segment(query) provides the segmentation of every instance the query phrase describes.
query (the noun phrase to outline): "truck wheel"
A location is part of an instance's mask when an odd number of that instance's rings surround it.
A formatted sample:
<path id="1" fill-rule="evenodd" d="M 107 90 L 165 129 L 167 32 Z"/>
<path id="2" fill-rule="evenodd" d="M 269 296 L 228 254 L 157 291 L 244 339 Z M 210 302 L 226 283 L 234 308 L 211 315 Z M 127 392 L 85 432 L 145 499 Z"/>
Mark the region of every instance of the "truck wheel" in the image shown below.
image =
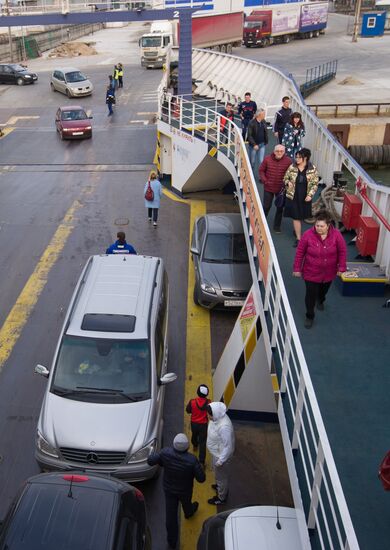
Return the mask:
<path id="1" fill-rule="evenodd" d="M 314 34 L 311 30 L 309 33 L 309 34 L 308 38 L 311 39 L 313 38 Z"/>
<path id="2" fill-rule="evenodd" d="M 231 54 L 232 52 L 232 45 L 230 42 L 227 46 L 227 53 Z"/>
<path id="3" fill-rule="evenodd" d="M 319 31 L 315 31 L 314 33 L 314 37 L 317 37 L 315 38 L 319 37 L 320 33 Z"/>
<path id="4" fill-rule="evenodd" d="M 263 45 L 264 49 L 265 47 L 269 47 L 270 45 L 270 40 L 267 38 L 266 37 L 263 41 L 262 47 Z"/>
<path id="5" fill-rule="evenodd" d="M 216 45 L 218 46 L 214 46 L 212 49 L 212 51 L 214 51 L 219 52 L 220 50 L 220 46 Z"/>
<path id="6" fill-rule="evenodd" d="M 287 43 L 291 42 L 289 41 L 291 40 L 289 35 L 285 35 L 284 37 L 283 35 L 283 43 L 287 44 Z"/>
<path id="7" fill-rule="evenodd" d="M 220 49 L 221 53 L 226 53 L 226 45 L 221 45 Z"/>

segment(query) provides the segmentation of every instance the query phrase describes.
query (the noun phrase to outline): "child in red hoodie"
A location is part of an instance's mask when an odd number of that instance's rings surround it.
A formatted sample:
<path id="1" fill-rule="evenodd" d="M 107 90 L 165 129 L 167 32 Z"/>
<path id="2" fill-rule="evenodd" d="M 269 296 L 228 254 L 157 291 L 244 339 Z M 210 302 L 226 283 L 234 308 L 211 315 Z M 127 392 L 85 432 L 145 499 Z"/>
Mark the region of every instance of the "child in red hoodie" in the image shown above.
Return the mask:
<path id="1" fill-rule="evenodd" d="M 207 407 L 210 401 L 207 397 L 209 393 L 207 385 L 201 384 L 197 390 L 198 397 L 189 401 L 186 407 L 186 412 L 191 415 L 191 429 L 192 433 L 191 442 L 194 449 L 199 448 L 199 460 L 202 465 L 205 466 L 207 431 L 208 420 L 207 413 Z"/>

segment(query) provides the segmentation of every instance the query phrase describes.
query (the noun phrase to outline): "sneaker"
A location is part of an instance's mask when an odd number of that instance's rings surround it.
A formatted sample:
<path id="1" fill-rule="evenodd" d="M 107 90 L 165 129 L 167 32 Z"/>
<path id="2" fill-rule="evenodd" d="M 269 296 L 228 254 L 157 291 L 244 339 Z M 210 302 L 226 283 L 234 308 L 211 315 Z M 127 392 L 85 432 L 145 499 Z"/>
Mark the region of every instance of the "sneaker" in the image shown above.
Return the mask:
<path id="1" fill-rule="evenodd" d="M 148 218 L 149 224 L 152 220 L 152 218 Z"/>
<path id="2" fill-rule="evenodd" d="M 317 309 L 320 311 L 324 311 L 324 302 L 318 302 L 317 305 Z"/>
<path id="3" fill-rule="evenodd" d="M 199 503 L 196 501 L 194 502 L 193 503 L 193 510 L 191 514 L 185 516 L 185 519 L 188 519 L 192 517 L 197 511 L 199 507 Z"/>
<path id="4" fill-rule="evenodd" d="M 314 319 L 310 319 L 306 317 L 305 320 L 304 324 L 305 328 L 309 329 L 312 328 Z"/>
<path id="5" fill-rule="evenodd" d="M 153 222 L 153 226 L 156 227 L 157 227 L 157 222 Z"/>
<path id="6" fill-rule="evenodd" d="M 227 499 L 222 500 L 217 495 L 213 497 L 209 499 L 208 498 L 208 503 L 212 505 L 220 505 L 226 503 Z"/>

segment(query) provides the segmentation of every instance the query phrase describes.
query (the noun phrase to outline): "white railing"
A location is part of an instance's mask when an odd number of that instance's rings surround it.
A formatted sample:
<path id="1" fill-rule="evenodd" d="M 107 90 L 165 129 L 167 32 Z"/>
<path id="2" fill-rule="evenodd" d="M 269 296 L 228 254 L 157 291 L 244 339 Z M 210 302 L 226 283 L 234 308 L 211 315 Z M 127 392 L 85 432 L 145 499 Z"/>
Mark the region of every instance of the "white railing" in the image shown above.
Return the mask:
<path id="1" fill-rule="evenodd" d="M 253 288 L 258 296 L 259 303 L 263 304 L 266 332 L 268 336 L 265 340 L 272 354 L 277 369 L 280 386 L 278 413 L 293 493 L 296 507 L 304 510 L 308 529 L 312 529 L 316 546 L 325 550 L 359 550 L 358 544 L 316 397 L 285 289 L 277 257 L 269 231 L 257 188 L 250 166 L 247 152 L 240 130 L 234 123 L 226 121 L 227 133 L 221 133 L 221 116 L 206 104 L 190 101 L 167 93 L 161 89 L 159 115 L 162 121 L 215 147 L 229 158 L 238 175 L 240 208 L 249 232 L 251 245 L 248 251 L 251 258 L 254 277 Z"/>
<path id="2" fill-rule="evenodd" d="M 343 170 L 356 180 L 360 177 L 367 185 L 367 195 L 377 206 L 387 220 L 390 216 L 390 187 L 378 185 L 350 155 L 307 106 L 292 76 L 271 65 L 207 50 L 193 49 L 193 77 L 196 83 L 195 93 L 207 98 L 223 102 L 230 101 L 237 105 L 244 97 L 245 92 L 249 89 L 253 97 L 259 105 L 265 105 L 267 120 L 271 120 L 280 105 L 282 96 L 286 95 L 290 96 L 292 109 L 301 112 L 306 129 L 305 146 L 311 149 L 314 161 L 324 182 L 328 185 L 332 183 L 334 172 Z M 373 216 L 380 226 L 380 233 L 375 261 L 390 277 L 390 233 L 365 203 L 363 204 L 363 215 Z"/>

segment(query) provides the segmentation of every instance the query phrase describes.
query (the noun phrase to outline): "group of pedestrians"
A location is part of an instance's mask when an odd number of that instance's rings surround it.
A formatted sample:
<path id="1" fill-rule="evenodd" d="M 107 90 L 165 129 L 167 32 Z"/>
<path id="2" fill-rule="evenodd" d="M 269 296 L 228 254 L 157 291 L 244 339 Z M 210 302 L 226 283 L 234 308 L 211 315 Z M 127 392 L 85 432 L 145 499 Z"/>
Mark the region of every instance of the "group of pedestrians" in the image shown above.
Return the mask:
<path id="1" fill-rule="evenodd" d="M 123 66 L 121 63 L 117 63 L 114 67 L 113 73 L 109 75 L 109 83 L 107 87 L 106 94 L 106 104 L 108 108 L 108 116 L 113 116 L 113 107 L 116 103 L 116 90 L 123 87 Z"/>
<path id="2" fill-rule="evenodd" d="M 191 442 L 195 452 L 199 447 L 199 459 L 193 454 L 189 452 L 190 443 L 185 433 L 180 433 L 175 436 L 172 446 L 163 448 L 160 452 L 152 453 L 148 459 L 149 465 L 160 465 L 163 469 L 163 488 L 165 496 L 167 541 L 170 548 L 175 549 L 177 545 L 179 529 L 178 518 L 179 504 L 181 504 L 185 519 L 191 518 L 199 508 L 199 503 L 192 501 L 194 480 L 200 483 L 206 482 L 205 470 L 206 446 L 212 457 L 212 465 L 215 475 L 216 483 L 211 486 L 217 493 L 207 501 L 212 505 L 218 505 L 226 502 L 229 490 L 228 479 L 228 466 L 234 452 L 234 432 L 232 424 L 226 413 L 227 409 L 225 404 L 221 402 L 212 402 L 208 399 L 209 389 L 204 383 L 197 388 L 197 396 L 189 401 L 186 408 L 187 413 L 191 414 Z"/>

